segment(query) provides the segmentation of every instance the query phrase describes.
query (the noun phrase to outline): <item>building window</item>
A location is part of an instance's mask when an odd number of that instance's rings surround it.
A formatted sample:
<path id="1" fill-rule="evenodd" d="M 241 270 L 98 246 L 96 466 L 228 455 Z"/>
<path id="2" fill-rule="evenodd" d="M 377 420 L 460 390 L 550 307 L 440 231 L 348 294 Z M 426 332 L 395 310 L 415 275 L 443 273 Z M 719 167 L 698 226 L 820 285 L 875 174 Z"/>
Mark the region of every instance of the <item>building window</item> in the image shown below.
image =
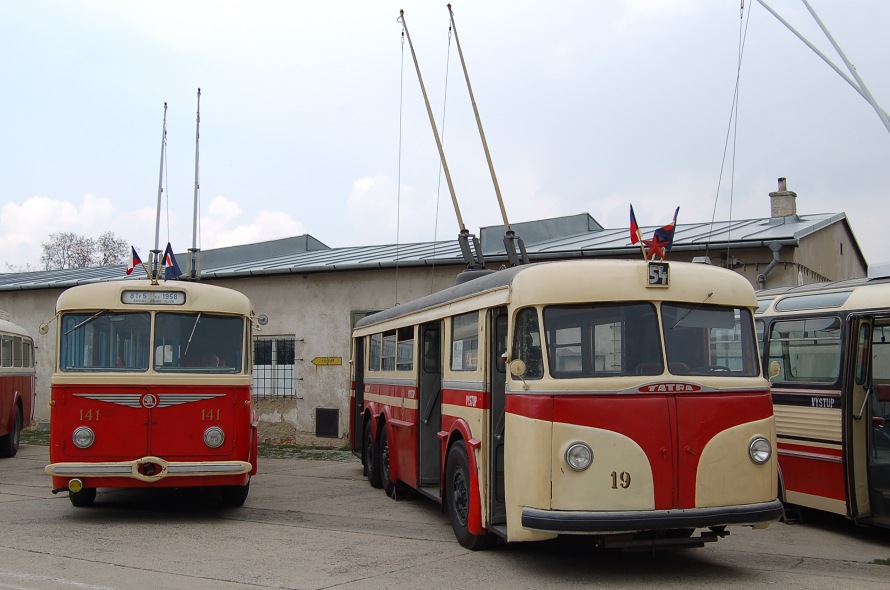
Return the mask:
<path id="1" fill-rule="evenodd" d="M 295 373 L 296 347 L 296 336 L 288 335 L 286 336 L 259 336 L 254 338 L 254 364 L 252 381 L 253 385 L 253 394 L 256 399 L 294 399 L 296 395 L 295 387 L 296 381 Z"/>

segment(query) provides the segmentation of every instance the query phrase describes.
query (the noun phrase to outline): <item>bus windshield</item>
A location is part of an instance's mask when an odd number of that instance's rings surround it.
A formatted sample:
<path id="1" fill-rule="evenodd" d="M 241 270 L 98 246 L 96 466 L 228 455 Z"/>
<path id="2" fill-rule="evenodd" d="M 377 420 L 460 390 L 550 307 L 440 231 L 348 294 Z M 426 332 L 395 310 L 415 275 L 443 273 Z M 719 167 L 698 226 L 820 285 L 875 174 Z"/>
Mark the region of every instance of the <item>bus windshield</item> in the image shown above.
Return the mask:
<path id="1" fill-rule="evenodd" d="M 695 304 L 675 304 L 663 303 L 662 308 L 662 321 L 669 371 L 676 375 L 753 376 L 758 376 L 760 368 L 757 359 L 757 349 L 751 313 L 749 309 Z"/>
<path id="2" fill-rule="evenodd" d="M 244 326 L 243 318 L 202 313 L 156 313 L 155 318 L 154 345 L 151 342 L 151 312 L 119 312 L 101 311 L 69 313 L 63 315 L 61 321 L 60 370 L 66 372 L 144 372 L 148 370 L 152 350 L 154 350 L 154 370 L 161 372 L 204 373 L 239 373 L 243 372 Z"/>
<path id="3" fill-rule="evenodd" d="M 161 372 L 241 373 L 243 365 L 244 322 L 241 317 L 224 316 L 202 313 L 157 313 L 154 345 L 155 355 L 155 370 Z"/>
<path id="4" fill-rule="evenodd" d="M 652 303 L 624 303 L 620 304 L 554 306 L 546 307 L 543 313 L 550 373 L 553 378 L 577 378 L 631 375 L 654 375 L 663 373 L 663 364 L 656 311 Z"/>
<path id="5" fill-rule="evenodd" d="M 146 312 L 123 313 L 107 312 L 80 312 L 64 314 L 60 321 L 61 338 L 60 342 L 59 361 L 60 371 L 146 371 L 149 365 L 150 313 Z"/>

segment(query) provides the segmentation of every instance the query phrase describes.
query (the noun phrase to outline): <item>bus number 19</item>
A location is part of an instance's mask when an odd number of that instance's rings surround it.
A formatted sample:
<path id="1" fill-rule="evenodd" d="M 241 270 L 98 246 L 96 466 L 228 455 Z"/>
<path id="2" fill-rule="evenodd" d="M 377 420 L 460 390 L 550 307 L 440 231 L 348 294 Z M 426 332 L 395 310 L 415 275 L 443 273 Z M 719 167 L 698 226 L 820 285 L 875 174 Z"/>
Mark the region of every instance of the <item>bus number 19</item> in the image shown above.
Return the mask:
<path id="1" fill-rule="evenodd" d="M 613 471 L 611 474 L 612 482 L 612 489 L 618 489 L 620 485 L 621 489 L 627 489 L 631 484 L 631 476 L 629 472 L 622 472 L 618 473 Z"/>

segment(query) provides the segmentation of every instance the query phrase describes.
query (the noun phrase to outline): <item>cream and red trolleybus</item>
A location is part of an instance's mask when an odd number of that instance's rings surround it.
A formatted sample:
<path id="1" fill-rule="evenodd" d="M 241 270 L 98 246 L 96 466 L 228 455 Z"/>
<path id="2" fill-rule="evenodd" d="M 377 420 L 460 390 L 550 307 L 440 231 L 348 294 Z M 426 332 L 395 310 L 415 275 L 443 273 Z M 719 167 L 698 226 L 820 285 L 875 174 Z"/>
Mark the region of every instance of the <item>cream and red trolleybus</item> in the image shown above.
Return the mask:
<path id="1" fill-rule="evenodd" d="M 764 337 L 764 363 L 771 376 L 777 429 L 780 476 L 780 497 L 787 503 L 843 515 L 857 523 L 890 528 L 890 278 L 882 277 L 758 291 L 757 327 Z"/>
<path id="2" fill-rule="evenodd" d="M 599 545 L 622 548 L 701 545 L 725 535 L 729 525 L 764 527 L 783 516 L 777 496 L 775 429 L 769 386 L 761 371 L 753 318 L 756 303 L 753 288 L 743 277 L 725 269 L 690 263 L 575 260 L 525 265 L 498 271 L 362 319 L 353 330 L 351 444 L 371 484 L 395 496 L 412 489 L 443 504 L 460 544 L 478 550 L 501 538 L 511 542 L 541 540 L 563 535 L 593 535 Z"/>
<path id="3" fill-rule="evenodd" d="M 34 419 L 35 389 L 34 341 L 25 329 L 11 322 L 6 312 L 0 312 L 0 457 L 11 457 L 16 455 L 20 445 L 22 429 L 29 427 Z"/>
<path id="4" fill-rule="evenodd" d="M 248 298 L 234 290 L 182 280 L 160 284 L 147 280 L 124 280 L 72 287 L 61 294 L 56 305 L 57 336 L 56 363 L 52 378 L 49 464 L 45 471 L 52 476 L 54 492 L 68 490 L 72 505 L 92 505 L 98 488 L 219 486 L 226 505 L 242 505 L 248 495 L 250 478 L 257 472 L 257 418 L 251 404 L 252 337 L 251 306 Z"/>

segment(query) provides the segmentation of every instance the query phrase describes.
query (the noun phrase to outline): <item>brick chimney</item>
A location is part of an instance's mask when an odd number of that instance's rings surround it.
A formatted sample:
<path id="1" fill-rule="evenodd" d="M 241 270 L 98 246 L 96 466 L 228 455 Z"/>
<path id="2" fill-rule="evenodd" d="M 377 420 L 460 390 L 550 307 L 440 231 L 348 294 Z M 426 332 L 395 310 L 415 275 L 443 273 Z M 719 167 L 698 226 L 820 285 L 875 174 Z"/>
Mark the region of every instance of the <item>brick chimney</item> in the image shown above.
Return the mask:
<path id="1" fill-rule="evenodd" d="M 796 199 L 797 195 L 794 191 L 787 191 L 786 178 L 782 177 L 778 179 L 778 191 L 769 193 L 771 204 L 771 218 L 780 218 L 797 215 L 796 206 Z"/>

